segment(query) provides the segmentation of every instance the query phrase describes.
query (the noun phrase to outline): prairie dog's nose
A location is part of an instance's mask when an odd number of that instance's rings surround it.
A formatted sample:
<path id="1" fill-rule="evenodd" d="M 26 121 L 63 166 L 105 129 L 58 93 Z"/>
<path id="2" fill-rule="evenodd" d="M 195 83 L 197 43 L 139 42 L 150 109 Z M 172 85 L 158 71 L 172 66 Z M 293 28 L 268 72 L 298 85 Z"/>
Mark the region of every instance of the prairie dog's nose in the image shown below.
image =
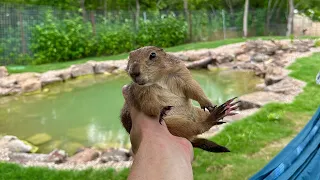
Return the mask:
<path id="1" fill-rule="evenodd" d="M 134 63 L 131 67 L 129 73 L 132 78 L 136 78 L 140 76 L 140 68 L 138 64 L 136 63 Z"/>
<path id="2" fill-rule="evenodd" d="M 138 72 L 131 72 L 130 75 L 132 78 L 136 78 L 140 76 L 140 72 L 136 71 Z"/>

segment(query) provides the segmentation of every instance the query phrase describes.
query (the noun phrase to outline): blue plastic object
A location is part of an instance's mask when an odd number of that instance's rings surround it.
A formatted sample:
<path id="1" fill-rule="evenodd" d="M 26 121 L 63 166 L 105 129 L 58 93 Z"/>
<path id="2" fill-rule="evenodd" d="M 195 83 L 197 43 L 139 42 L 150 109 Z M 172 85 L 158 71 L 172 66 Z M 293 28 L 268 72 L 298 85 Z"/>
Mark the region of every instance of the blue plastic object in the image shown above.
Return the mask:
<path id="1" fill-rule="evenodd" d="M 250 180 L 290 180 L 288 179 L 319 180 L 320 178 L 320 106 L 316 113 L 304 128 L 289 144 L 260 171 L 250 178 Z"/>

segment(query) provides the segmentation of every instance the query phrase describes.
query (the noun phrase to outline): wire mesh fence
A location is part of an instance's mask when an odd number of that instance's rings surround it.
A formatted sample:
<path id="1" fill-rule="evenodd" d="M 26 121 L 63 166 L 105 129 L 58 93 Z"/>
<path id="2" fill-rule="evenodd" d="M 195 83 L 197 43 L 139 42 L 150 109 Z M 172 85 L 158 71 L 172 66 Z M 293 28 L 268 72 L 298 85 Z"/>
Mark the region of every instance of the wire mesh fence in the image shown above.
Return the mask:
<path id="1" fill-rule="evenodd" d="M 89 29 L 85 30 L 92 34 L 89 38 L 96 39 L 101 33 L 105 33 L 110 29 L 114 30 L 121 29 L 125 23 L 132 33 L 138 33 L 139 29 L 136 29 L 135 11 L 111 11 L 105 12 L 101 10 L 92 11 L 88 10 L 84 12 L 82 11 L 62 10 L 57 8 L 45 6 L 12 4 L 0 3 L 0 65 L 17 64 L 26 64 L 30 63 L 39 49 L 37 49 L 37 38 L 42 38 L 37 35 L 36 27 L 46 24 L 55 23 L 52 19 L 48 19 L 48 12 L 50 12 L 52 17 L 58 22 L 67 23 L 67 20 L 79 18 L 88 25 Z M 242 31 L 243 11 L 239 10 L 232 13 L 225 10 L 201 10 L 189 12 L 191 19 L 187 19 L 184 11 L 142 12 L 139 14 L 140 22 L 153 21 L 162 21 L 164 17 L 171 16 L 183 21 L 189 28 L 183 42 L 208 41 L 232 38 L 242 37 Z M 266 9 L 250 9 L 248 25 L 248 36 L 276 35 L 285 35 L 286 29 L 286 21 L 285 17 L 274 17 L 277 21 L 271 21 L 269 28 L 267 30 L 265 25 L 266 13 Z M 134 45 L 128 46 L 127 50 L 134 48 L 141 44 L 136 43 L 136 40 L 132 40 Z M 89 56 L 104 55 L 106 54 L 92 53 L 92 52 L 85 55 Z M 179 27 L 169 27 L 162 27 L 163 28 L 175 28 L 179 31 Z M 61 53 L 58 49 L 54 53 Z M 152 45 L 151 41 L 148 45 Z M 74 24 L 75 28 L 78 25 Z M 83 54 L 78 57 L 83 57 Z"/>

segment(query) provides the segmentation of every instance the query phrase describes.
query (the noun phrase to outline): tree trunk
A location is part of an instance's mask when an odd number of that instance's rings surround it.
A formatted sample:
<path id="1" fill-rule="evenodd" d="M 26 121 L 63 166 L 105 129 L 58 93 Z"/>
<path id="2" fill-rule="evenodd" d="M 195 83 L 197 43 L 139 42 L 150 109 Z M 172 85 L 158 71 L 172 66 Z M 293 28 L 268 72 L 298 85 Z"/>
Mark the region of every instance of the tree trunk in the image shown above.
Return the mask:
<path id="1" fill-rule="evenodd" d="M 226 0 L 226 2 L 229 8 L 230 11 L 231 23 L 232 28 L 235 24 L 235 19 L 234 10 L 232 4 L 232 0 Z"/>
<path id="2" fill-rule="evenodd" d="M 184 6 L 185 16 L 188 23 L 188 28 L 189 38 L 191 42 L 192 40 L 192 22 L 191 15 L 188 8 L 188 0 L 183 0 L 184 2 Z"/>
<path id="3" fill-rule="evenodd" d="M 249 4 L 249 0 L 245 0 L 244 12 L 243 21 L 243 36 L 246 37 L 247 37 L 248 33 L 248 18 Z"/>
<path id="4" fill-rule="evenodd" d="M 293 26 L 292 28 L 293 24 L 294 10 L 294 4 L 293 0 L 289 0 L 289 11 L 287 25 L 287 29 L 286 36 L 290 36 L 291 35 L 293 31 L 292 32 Z"/>
<path id="5" fill-rule="evenodd" d="M 83 19 L 85 22 L 86 18 L 86 13 L 85 4 L 85 0 L 80 0 L 80 6 L 82 10 Z"/>
<path id="6" fill-rule="evenodd" d="M 269 35 L 270 27 L 270 22 L 276 8 L 280 0 L 276 0 L 274 4 L 273 5 L 272 7 L 272 1 L 274 0 L 268 0 L 268 5 L 266 19 L 265 34 L 265 35 Z"/>
<path id="7" fill-rule="evenodd" d="M 140 7 L 139 0 L 136 0 L 136 7 L 135 22 L 137 32 L 139 29 L 139 21 L 140 11 Z"/>

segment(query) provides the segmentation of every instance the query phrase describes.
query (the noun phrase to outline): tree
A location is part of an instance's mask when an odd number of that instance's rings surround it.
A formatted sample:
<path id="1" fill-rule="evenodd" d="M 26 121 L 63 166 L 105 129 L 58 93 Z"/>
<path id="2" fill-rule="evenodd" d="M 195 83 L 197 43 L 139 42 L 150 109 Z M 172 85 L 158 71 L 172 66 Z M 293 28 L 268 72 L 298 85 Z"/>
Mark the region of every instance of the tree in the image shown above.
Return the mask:
<path id="1" fill-rule="evenodd" d="M 269 34 L 270 22 L 273 15 L 277 6 L 278 6 L 279 2 L 283 1 L 281 0 L 275 0 L 275 2 L 272 1 L 274 0 L 268 0 L 267 14 L 266 17 L 265 33 L 265 35 L 268 35 Z"/>
<path id="2" fill-rule="evenodd" d="M 293 32 L 293 26 L 294 10 L 294 0 L 289 0 L 289 11 L 287 25 L 287 29 L 286 36 L 290 36 Z"/>
<path id="3" fill-rule="evenodd" d="M 243 36 L 246 37 L 247 37 L 248 33 L 248 18 L 249 4 L 249 0 L 245 0 L 244 12 L 243 21 Z"/>

